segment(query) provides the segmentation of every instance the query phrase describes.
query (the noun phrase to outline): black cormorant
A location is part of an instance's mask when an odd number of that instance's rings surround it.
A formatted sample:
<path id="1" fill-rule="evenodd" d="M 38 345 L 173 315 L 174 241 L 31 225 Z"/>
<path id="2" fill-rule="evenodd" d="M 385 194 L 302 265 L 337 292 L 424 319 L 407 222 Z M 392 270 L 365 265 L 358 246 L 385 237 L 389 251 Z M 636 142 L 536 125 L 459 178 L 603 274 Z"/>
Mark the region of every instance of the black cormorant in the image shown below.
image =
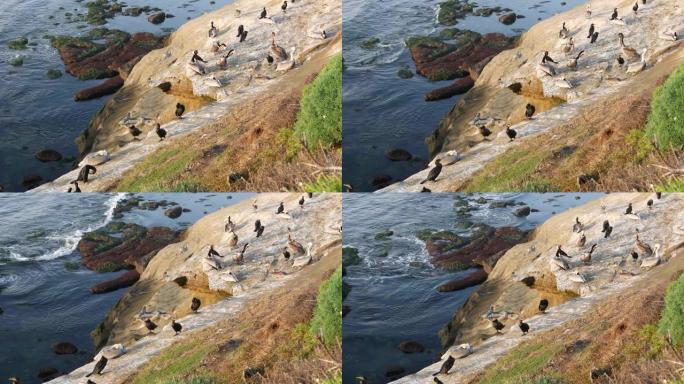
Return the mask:
<path id="1" fill-rule="evenodd" d="M 179 103 L 176 104 L 175 116 L 180 119 L 185 111 L 185 107 L 183 104 Z"/>
<path id="2" fill-rule="evenodd" d="M 161 127 L 159 123 L 157 123 L 156 126 L 156 133 L 160 139 L 160 141 L 165 139 L 166 135 L 167 135 L 167 131 Z"/>
<path id="3" fill-rule="evenodd" d="M 428 181 L 436 181 L 436 179 L 439 175 L 441 171 L 442 167 L 441 160 L 437 159 L 435 163 L 435 165 L 430 171 L 428 174 L 427 178 L 420 183 L 421 184 L 422 184 Z"/>
<path id="4" fill-rule="evenodd" d="M 89 377 L 94 374 L 101 375 L 107 364 L 108 360 L 106 357 L 102 356 L 99 361 L 95 364 L 91 373 L 87 374 L 86 377 Z"/>
<path id="5" fill-rule="evenodd" d="M 626 215 L 632 214 L 633 209 L 632 207 L 632 203 L 629 203 L 627 208 L 625 212 Z"/>
<path id="6" fill-rule="evenodd" d="M 201 305 L 201 300 L 193 296 L 191 304 L 191 308 L 192 312 L 197 313 Z"/>
<path id="7" fill-rule="evenodd" d="M 509 126 L 507 126 L 506 131 L 507 136 L 509 137 L 510 141 L 512 141 L 516 138 L 517 134 L 518 133 Z"/>
<path id="8" fill-rule="evenodd" d="M 535 106 L 529 103 L 526 106 L 526 110 L 525 115 L 527 119 L 531 119 L 534 114 L 536 110 Z"/>
<path id="9" fill-rule="evenodd" d="M 524 335 L 526 335 L 529 331 L 530 327 L 528 326 L 530 325 L 522 321 L 524 320 L 519 320 L 519 327 Z"/>
<path id="10" fill-rule="evenodd" d="M 501 333 L 500 331 L 504 329 L 505 327 L 506 326 L 497 319 L 493 319 L 492 321 L 492 325 L 496 331 L 496 333 Z"/>
<path id="11" fill-rule="evenodd" d="M 453 367 L 455 361 L 454 357 L 450 355 L 447 359 L 442 365 L 439 371 L 433 374 L 433 376 L 436 376 L 440 374 L 448 374 L 449 370 Z"/>
<path id="12" fill-rule="evenodd" d="M 546 313 L 545 312 L 549 305 L 549 303 L 547 299 L 541 299 L 538 306 L 539 312 L 544 313 Z"/>
<path id="13" fill-rule="evenodd" d="M 174 320 L 172 320 L 172 329 L 174 330 L 175 334 L 176 335 L 177 335 L 181 332 L 182 328 L 182 325 Z"/>

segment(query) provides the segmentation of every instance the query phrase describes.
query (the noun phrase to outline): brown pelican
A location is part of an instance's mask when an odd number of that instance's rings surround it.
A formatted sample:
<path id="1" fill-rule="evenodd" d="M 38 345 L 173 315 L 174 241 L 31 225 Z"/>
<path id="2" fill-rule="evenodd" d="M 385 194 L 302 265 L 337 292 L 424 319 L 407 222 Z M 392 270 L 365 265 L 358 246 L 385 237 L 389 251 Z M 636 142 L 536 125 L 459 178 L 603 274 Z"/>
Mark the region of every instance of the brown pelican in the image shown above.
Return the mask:
<path id="1" fill-rule="evenodd" d="M 564 21 L 562 24 L 562 27 L 559 33 L 559 38 L 563 39 L 567 39 L 569 35 L 569 31 L 566 27 L 566 23 Z"/>
<path id="2" fill-rule="evenodd" d="M 585 253 L 580 256 L 580 259 L 583 263 L 588 264 L 591 262 L 592 255 L 597 245 L 598 244 L 593 244 L 588 252 Z"/>
<path id="3" fill-rule="evenodd" d="M 574 50 L 574 38 L 572 37 L 570 37 L 569 41 L 561 46 L 561 49 L 563 53 L 568 54 Z"/>
<path id="4" fill-rule="evenodd" d="M 624 35 L 621 31 L 618 35 L 620 41 L 620 45 L 622 53 L 625 58 L 629 60 L 636 60 L 640 58 L 640 56 L 636 50 L 635 49 L 625 45 L 624 40 Z"/>
<path id="5" fill-rule="evenodd" d="M 245 251 L 248 245 L 248 243 L 245 243 L 241 251 L 240 251 L 233 257 L 233 261 L 234 261 L 239 264 L 243 263 Z"/>
<path id="6" fill-rule="evenodd" d="M 235 228 L 235 223 L 231 220 L 231 216 L 228 216 L 225 222 L 224 231 L 227 232 L 234 232 Z"/>
<path id="7" fill-rule="evenodd" d="M 306 250 L 305 249 L 300 243 L 293 239 L 292 238 L 290 234 L 288 232 L 288 245 L 295 255 L 302 255 L 306 254 Z"/>
<path id="8" fill-rule="evenodd" d="M 276 44 L 275 40 L 275 36 L 276 36 L 275 32 L 272 32 L 272 41 L 271 45 L 269 49 L 270 54 L 278 61 L 283 61 L 287 59 L 288 57 L 286 50 L 280 46 Z"/>
<path id="9" fill-rule="evenodd" d="M 579 248 L 583 248 L 586 242 L 586 237 L 583 231 L 582 231 L 576 242 L 576 246 Z"/>
<path id="10" fill-rule="evenodd" d="M 576 217 L 575 222 L 573 225 L 573 232 L 581 232 L 583 229 L 583 224 L 580 222 L 579 217 Z"/>
<path id="11" fill-rule="evenodd" d="M 639 238 L 639 235 L 637 231 L 635 243 L 633 249 L 638 253 L 644 257 L 649 257 L 653 255 L 653 251 L 651 247 L 645 242 Z"/>
<path id="12" fill-rule="evenodd" d="M 234 247 L 238 242 L 238 236 L 235 232 L 231 231 L 229 236 L 230 236 L 228 240 L 228 244 L 230 247 Z"/>

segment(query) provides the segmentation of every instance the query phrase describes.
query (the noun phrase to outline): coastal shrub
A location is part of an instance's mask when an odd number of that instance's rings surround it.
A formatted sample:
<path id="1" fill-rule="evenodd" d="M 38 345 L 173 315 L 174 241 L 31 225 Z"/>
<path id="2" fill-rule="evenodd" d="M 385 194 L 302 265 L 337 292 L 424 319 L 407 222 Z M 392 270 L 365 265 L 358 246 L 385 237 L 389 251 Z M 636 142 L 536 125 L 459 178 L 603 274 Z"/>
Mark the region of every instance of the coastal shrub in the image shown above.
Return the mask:
<path id="1" fill-rule="evenodd" d="M 335 55 L 313 82 L 305 87 L 300 103 L 300 108 L 294 128 L 295 135 L 310 149 L 316 149 L 320 147 L 327 148 L 339 146 L 342 140 L 342 55 Z"/>
<path id="2" fill-rule="evenodd" d="M 673 178 L 667 182 L 659 185 L 655 187 L 655 191 L 666 192 L 679 192 L 684 191 L 684 178 Z"/>
<path id="3" fill-rule="evenodd" d="M 555 383 L 552 381 L 542 381 L 542 379 L 549 380 L 550 378 L 539 377 L 540 371 L 563 347 L 561 343 L 527 343 L 519 346 L 514 349 L 504 357 L 499 359 L 493 369 L 488 370 L 484 376 L 479 381 L 479 383 L 494 384 L 525 383 Z"/>
<path id="4" fill-rule="evenodd" d="M 324 343 L 329 346 L 334 344 L 341 340 L 342 334 L 342 272 L 341 267 L 338 267 L 331 277 L 321 285 L 317 299 L 317 303 L 311 323 L 310 327 L 313 334 L 320 336 Z"/>
<path id="5" fill-rule="evenodd" d="M 665 298 L 665 306 L 661 314 L 661 318 L 658 324 L 658 332 L 663 336 L 670 340 L 675 347 L 681 346 L 684 341 L 684 274 L 668 286 Z"/>
<path id="6" fill-rule="evenodd" d="M 673 147 L 680 149 L 684 146 L 684 65 L 680 65 L 679 68 L 672 73 L 664 84 L 658 87 L 654 93 L 651 104 L 651 109 L 646 126 L 646 131 L 647 135 L 655 140 L 657 146 L 660 150 L 664 150 Z"/>

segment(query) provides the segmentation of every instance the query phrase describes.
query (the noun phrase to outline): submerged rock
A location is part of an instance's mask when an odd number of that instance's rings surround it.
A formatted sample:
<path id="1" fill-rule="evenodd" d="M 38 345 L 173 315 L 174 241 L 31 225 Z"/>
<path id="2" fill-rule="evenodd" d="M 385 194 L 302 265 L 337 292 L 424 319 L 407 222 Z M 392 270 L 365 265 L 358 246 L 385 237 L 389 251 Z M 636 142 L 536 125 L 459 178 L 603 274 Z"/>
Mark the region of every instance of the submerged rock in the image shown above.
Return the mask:
<path id="1" fill-rule="evenodd" d="M 520 207 L 514 210 L 513 214 L 518 217 L 524 217 L 528 216 L 531 212 L 531 210 L 529 206 L 522 206 L 524 207 Z"/>
<path id="2" fill-rule="evenodd" d="M 393 148 L 395 149 L 390 149 L 385 152 L 385 156 L 388 160 L 393 161 L 407 161 L 412 159 L 412 157 L 411 153 L 403 149 L 397 148 Z"/>
<path id="3" fill-rule="evenodd" d="M 170 208 L 164 211 L 164 214 L 168 217 L 174 219 L 180 217 L 183 211 L 182 207 L 178 206 L 172 208 Z"/>
<path id="4" fill-rule="evenodd" d="M 506 25 L 510 25 L 514 23 L 517 19 L 517 15 L 515 13 L 511 12 L 500 16 L 499 19 L 500 22 Z"/>
<path id="5" fill-rule="evenodd" d="M 52 349 L 55 354 L 61 355 L 70 354 L 74 354 L 78 352 L 78 350 L 76 346 L 71 343 L 67 342 L 59 342 L 52 345 Z"/>
<path id="6" fill-rule="evenodd" d="M 425 351 L 425 347 L 421 344 L 415 341 L 404 341 L 398 345 L 398 349 L 404 353 L 408 354 L 417 353 L 421 353 Z"/>
<path id="7" fill-rule="evenodd" d="M 153 24 L 160 24 L 164 22 L 167 16 L 164 12 L 161 12 L 150 15 L 148 18 L 148 21 Z"/>
<path id="8" fill-rule="evenodd" d="M 54 150 L 50 149 L 45 149 L 38 151 L 35 155 L 36 159 L 42 162 L 49 162 L 60 161 L 63 157 L 60 153 Z"/>

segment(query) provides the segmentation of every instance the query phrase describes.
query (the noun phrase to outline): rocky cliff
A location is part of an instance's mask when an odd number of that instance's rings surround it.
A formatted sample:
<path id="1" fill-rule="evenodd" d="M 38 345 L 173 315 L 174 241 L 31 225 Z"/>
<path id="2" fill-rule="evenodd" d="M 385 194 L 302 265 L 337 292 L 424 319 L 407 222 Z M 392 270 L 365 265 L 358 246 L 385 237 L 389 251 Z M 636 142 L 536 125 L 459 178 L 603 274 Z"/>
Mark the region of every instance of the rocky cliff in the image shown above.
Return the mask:
<path id="1" fill-rule="evenodd" d="M 286 194 L 259 194 L 255 201 L 245 201 L 206 216 L 188 229 L 181 241 L 161 249 L 149 262 L 138 281 L 113 308 L 93 335 L 104 353 L 112 354 L 115 345 L 122 344 L 127 352 L 121 356 L 110 360 L 103 374 L 97 377 L 97 383 L 124 383 L 148 360 L 176 341 L 191 337 L 194 332 L 235 316 L 252 300 L 304 274 L 322 259 L 339 258 L 341 243 L 341 196 L 337 194 L 318 194 L 310 198 L 306 197 L 302 207 L 297 204 L 302 195 Z M 63 383 L 80 382 L 93 368 L 94 362 L 50 382 Z M 288 244 L 288 233 L 308 251 L 302 255 L 297 255 L 290 249 L 291 257 L 286 259 L 282 251 Z M 234 231 L 238 238 L 234 247 L 228 244 L 233 235 L 225 230 L 228 216 L 235 225 Z M 159 327 L 154 334 L 149 334 L 143 323 L 144 319 L 152 319 Z M 172 318 L 183 325 L 183 333 L 176 337 L 170 328 Z M 193 297 L 199 298 L 203 303 L 198 313 L 192 313 L 190 306 Z M 208 262 L 207 253 L 211 244 L 221 256 Z M 256 219 L 264 227 L 262 235 L 257 238 L 254 229 Z M 234 258 L 246 243 L 243 263 L 235 262 Z M 284 203 L 285 213 L 275 214 L 280 201 Z"/>
<path id="2" fill-rule="evenodd" d="M 509 149 L 567 121 L 594 103 L 616 97 L 642 81 L 663 60 L 681 61 L 684 54 L 680 37 L 684 35 L 681 24 L 684 14 L 684 8 L 675 0 L 653 2 L 641 6 L 636 16 L 632 13 L 633 2 L 629 0 L 613 1 L 599 0 L 591 2 L 591 17 L 587 16 L 586 7 L 582 6 L 549 18 L 537 24 L 521 36 L 518 47 L 500 53 L 489 62 L 477 79 L 474 86 L 442 121 L 439 127 L 426 141 L 434 158 L 444 157 L 457 151 L 462 160 L 443 168 L 437 182 L 429 182 L 424 185 L 433 191 L 455 191 L 487 163 Z M 382 191 L 419 191 L 423 186 L 418 184 L 427 176 L 428 170 L 424 170 L 403 181 L 387 187 Z M 539 66 L 545 51 L 559 64 L 553 65 L 556 75 L 550 76 L 542 73 Z M 636 50 L 638 57 L 630 59 L 621 51 L 618 33 L 624 33 L 625 45 Z M 516 140 L 510 143 L 504 129 L 509 125 L 518 132 Z M 587 36 L 591 23 L 600 34 L 593 45 Z M 483 139 L 478 128 L 481 124 L 493 132 L 488 141 Z M 535 106 L 535 114 L 531 120 L 524 118 L 527 103 Z M 609 21 L 614 7 L 618 8 L 621 20 Z M 568 30 L 566 40 L 558 37 L 564 21 Z M 568 67 L 582 51 L 575 68 Z M 621 66 L 616 59 L 622 55 L 627 61 Z M 674 32 L 678 32 L 679 40 L 668 37 Z"/>
<path id="3" fill-rule="evenodd" d="M 667 266 L 671 259 L 684 254 L 684 197 L 674 194 L 665 195 L 659 200 L 652 194 L 609 194 L 582 206 L 557 214 L 532 232 L 530 241 L 514 246 L 501 257 L 485 282 L 474 292 L 441 333 L 442 340 L 448 348 L 443 359 L 413 375 L 400 379 L 397 383 L 432 383 L 432 374 L 439 371 L 442 361 L 452 354 L 457 360 L 450 374 L 438 376 L 445 383 L 463 383 L 471 376 L 481 372 L 525 339 L 517 325 L 518 320 L 523 320 L 530 325 L 533 333 L 556 328 L 590 310 L 601 300 L 618 293 Z M 636 261 L 631 254 L 635 246 L 637 235 L 656 252 L 651 257 L 641 254 Z M 574 219 L 579 217 L 587 242 L 579 247 L 577 241 L 580 235 L 573 231 Z M 495 317 L 506 325 L 502 335 L 497 335 L 490 323 Z M 581 262 L 580 257 L 588 252 L 593 244 L 597 244 L 589 263 Z M 544 315 L 539 313 L 538 304 L 541 299 L 549 300 L 549 308 Z M 555 256 L 559 244 L 569 257 L 560 260 Z M 602 228 L 605 219 L 613 229 L 607 239 Z M 633 214 L 624 214 L 630 202 L 634 210 Z M 647 206 L 647 200 L 655 201 L 651 210 Z M 467 343 L 471 350 L 458 347 Z"/>

